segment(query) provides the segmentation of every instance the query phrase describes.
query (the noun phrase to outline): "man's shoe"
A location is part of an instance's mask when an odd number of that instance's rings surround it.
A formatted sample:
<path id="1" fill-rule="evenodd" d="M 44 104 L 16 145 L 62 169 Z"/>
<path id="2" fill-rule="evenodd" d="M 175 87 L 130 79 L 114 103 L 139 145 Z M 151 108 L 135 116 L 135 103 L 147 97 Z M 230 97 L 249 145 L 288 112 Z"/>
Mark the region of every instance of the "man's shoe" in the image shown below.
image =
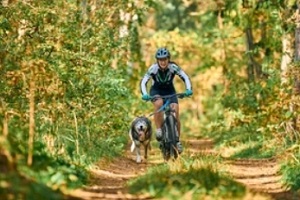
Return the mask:
<path id="1" fill-rule="evenodd" d="M 156 139 L 157 141 L 161 141 L 162 137 L 162 130 L 161 129 L 157 129 L 156 134 Z"/>
<path id="2" fill-rule="evenodd" d="M 161 142 L 159 142 L 159 149 L 162 150 L 163 150 L 163 143 Z"/>
<path id="3" fill-rule="evenodd" d="M 177 142 L 176 146 L 177 148 L 178 153 L 181 154 L 183 151 L 183 147 L 181 143 L 182 142 Z"/>

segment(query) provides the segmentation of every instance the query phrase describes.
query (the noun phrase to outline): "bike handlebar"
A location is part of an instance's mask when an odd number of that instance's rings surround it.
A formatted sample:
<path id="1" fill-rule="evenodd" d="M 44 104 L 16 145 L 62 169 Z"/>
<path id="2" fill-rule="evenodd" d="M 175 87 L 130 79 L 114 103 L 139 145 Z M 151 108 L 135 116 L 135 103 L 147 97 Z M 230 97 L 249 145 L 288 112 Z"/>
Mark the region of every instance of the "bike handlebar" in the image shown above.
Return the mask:
<path id="1" fill-rule="evenodd" d="M 159 96 L 161 95 L 156 95 L 150 98 L 148 101 L 153 101 L 159 98 L 166 99 L 168 100 L 161 106 L 161 108 L 157 111 L 155 112 L 150 114 L 149 117 L 155 114 L 160 112 L 165 109 L 168 104 L 169 106 L 170 101 L 169 99 L 175 96 L 176 96 L 181 99 L 186 98 L 184 97 L 188 97 L 184 94 L 186 93 L 174 93 L 176 94 L 167 95 Z"/>
<path id="2" fill-rule="evenodd" d="M 185 98 L 186 97 L 185 93 L 174 93 L 176 94 L 167 95 L 159 96 L 161 95 L 156 95 L 151 97 L 150 100 L 151 101 L 155 100 L 159 98 L 166 99 L 172 98 L 172 97 L 176 96 L 181 99 Z"/>

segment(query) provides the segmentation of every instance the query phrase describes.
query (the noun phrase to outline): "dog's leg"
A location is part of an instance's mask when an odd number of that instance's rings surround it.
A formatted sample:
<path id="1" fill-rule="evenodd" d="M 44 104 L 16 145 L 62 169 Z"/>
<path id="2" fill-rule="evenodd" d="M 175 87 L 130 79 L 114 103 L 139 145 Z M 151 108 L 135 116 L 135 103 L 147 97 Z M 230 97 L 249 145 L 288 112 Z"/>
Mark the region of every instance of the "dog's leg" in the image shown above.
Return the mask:
<path id="1" fill-rule="evenodd" d="M 142 159 L 141 158 L 140 150 L 140 146 L 136 146 L 136 157 L 137 155 L 136 160 L 137 163 L 141 163 Z"/>
<path id="2" fill-rule="evenodd" d="M 149 144 L 146 144 L 145 147 L 145 151 L 144 154 L 145 152 L 144 157 L 146 160 L 148 156 L 148 148 Z"/>
<path id="3" fill-rule="evenodd" d="M 134 142 L 132 140 L 131 151 L 132 153 L 136 147 Z"/>
<path id="4" fill-rule="evenodd" d="M 144 145 L 144 158 L 147 159 L 148 157 L 148 149 L 150 146 L 150 141 L 147 141 Z"/>
<path id="5" fill-rule="evenodd" d="M 149 146 L 148 148 L 151 152 L 152 148 L 151 143 L 149 141 Z"/>
<path id="6" fill-rule="evenodd" d="M 132 143 L 131 146 L 130 150 L 132 151 L 130 152 L 133 152 L 136 146 L 135 145 L 134 141 L 132 137 L 132 133 L 130 129 L 129 133 L 129 137 Z"/>
<path id="7" fill-rule="evenodd" d="M 137 163 L 141 163 L 142 160 L 140 150 L 141 143 L 139 141 L 135 140 L 133 140 L 134 145 L 135 147 L 136 157 L 136 161 Z"/>

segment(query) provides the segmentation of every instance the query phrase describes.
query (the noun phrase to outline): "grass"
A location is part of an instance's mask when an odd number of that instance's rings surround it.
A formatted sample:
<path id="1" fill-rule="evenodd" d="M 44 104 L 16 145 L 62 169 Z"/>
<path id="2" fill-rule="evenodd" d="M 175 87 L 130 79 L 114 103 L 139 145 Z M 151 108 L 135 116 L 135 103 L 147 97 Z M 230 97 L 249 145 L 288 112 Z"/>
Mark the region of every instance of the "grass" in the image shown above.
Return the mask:
<path id="1" fill-rule="evenodd" d="M 238 158 L 250 158 L 255 159 L 270 158 L 276 156 L 279 147 L 274 144 L 276 142 L 271 134 L 258 132 L 255 126 L 251 126 L 246 123 L 239 126 L 226 127 L 217 126 L 215 130 L 212 126 L 212 131 L 206 130 L 203 134 L 214 139 L 215 147 L 220 150 L 225 157 Z"/>
<path id="2" fill-rule="evenodd" d="M 283 180 L 286 185 L 294 191 L 298 191 L 300 188 L 300 146 L 298 145 L 296 145 L 292 148 L 294 148 L 294 152 L 293 153 L 289 153 L 284 163 L 282 164 L 281 171 L 283 175 Z"/>
<path id="3" fill-rule="evenodd" d="M 252 158 L 256 159 L 269 158 L 273 157 L 275 154 L 275 153 L 274 149 L 264 149 L 263 144 L 261 143 L 256 143 L 254 144 L 248 144 L 247 147 L 239 151 L 238 151 L 231 156 L 231 158 Z"/>
<path id="4" fill-rule="evenodd" d="M 202 155 L 201 157 L 186 158 L 182 158 L 172 163 L 164 164 L 150 168 L 146 174 L 129 182 L 129 191 L 134 194 L 147 193 L 156 198 L 176 199 L 185 197 L 191 199 L 201 199 L 209 196 L 214 199 L 223 198 L 227 198 L 232 199 L 240 197 L 245 194 L 245 190 L 244 186 L 234 181 L 215 169 L 217 169 L 218 162 L 215 157 Z"/>

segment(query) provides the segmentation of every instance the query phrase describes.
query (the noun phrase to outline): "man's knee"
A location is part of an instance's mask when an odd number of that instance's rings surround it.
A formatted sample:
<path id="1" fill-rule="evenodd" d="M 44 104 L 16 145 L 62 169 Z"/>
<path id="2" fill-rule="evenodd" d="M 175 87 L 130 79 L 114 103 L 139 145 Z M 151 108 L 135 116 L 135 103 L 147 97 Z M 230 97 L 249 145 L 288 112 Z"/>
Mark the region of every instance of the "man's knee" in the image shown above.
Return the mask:
<path id="1" fill-rule="evenodd" d="M 158 100 L 154 102 L 153 103 L 154 107 L 157 109 L 158 109 L 163 105 L 163 101 L 161 99 L 159 100 Z"/>

